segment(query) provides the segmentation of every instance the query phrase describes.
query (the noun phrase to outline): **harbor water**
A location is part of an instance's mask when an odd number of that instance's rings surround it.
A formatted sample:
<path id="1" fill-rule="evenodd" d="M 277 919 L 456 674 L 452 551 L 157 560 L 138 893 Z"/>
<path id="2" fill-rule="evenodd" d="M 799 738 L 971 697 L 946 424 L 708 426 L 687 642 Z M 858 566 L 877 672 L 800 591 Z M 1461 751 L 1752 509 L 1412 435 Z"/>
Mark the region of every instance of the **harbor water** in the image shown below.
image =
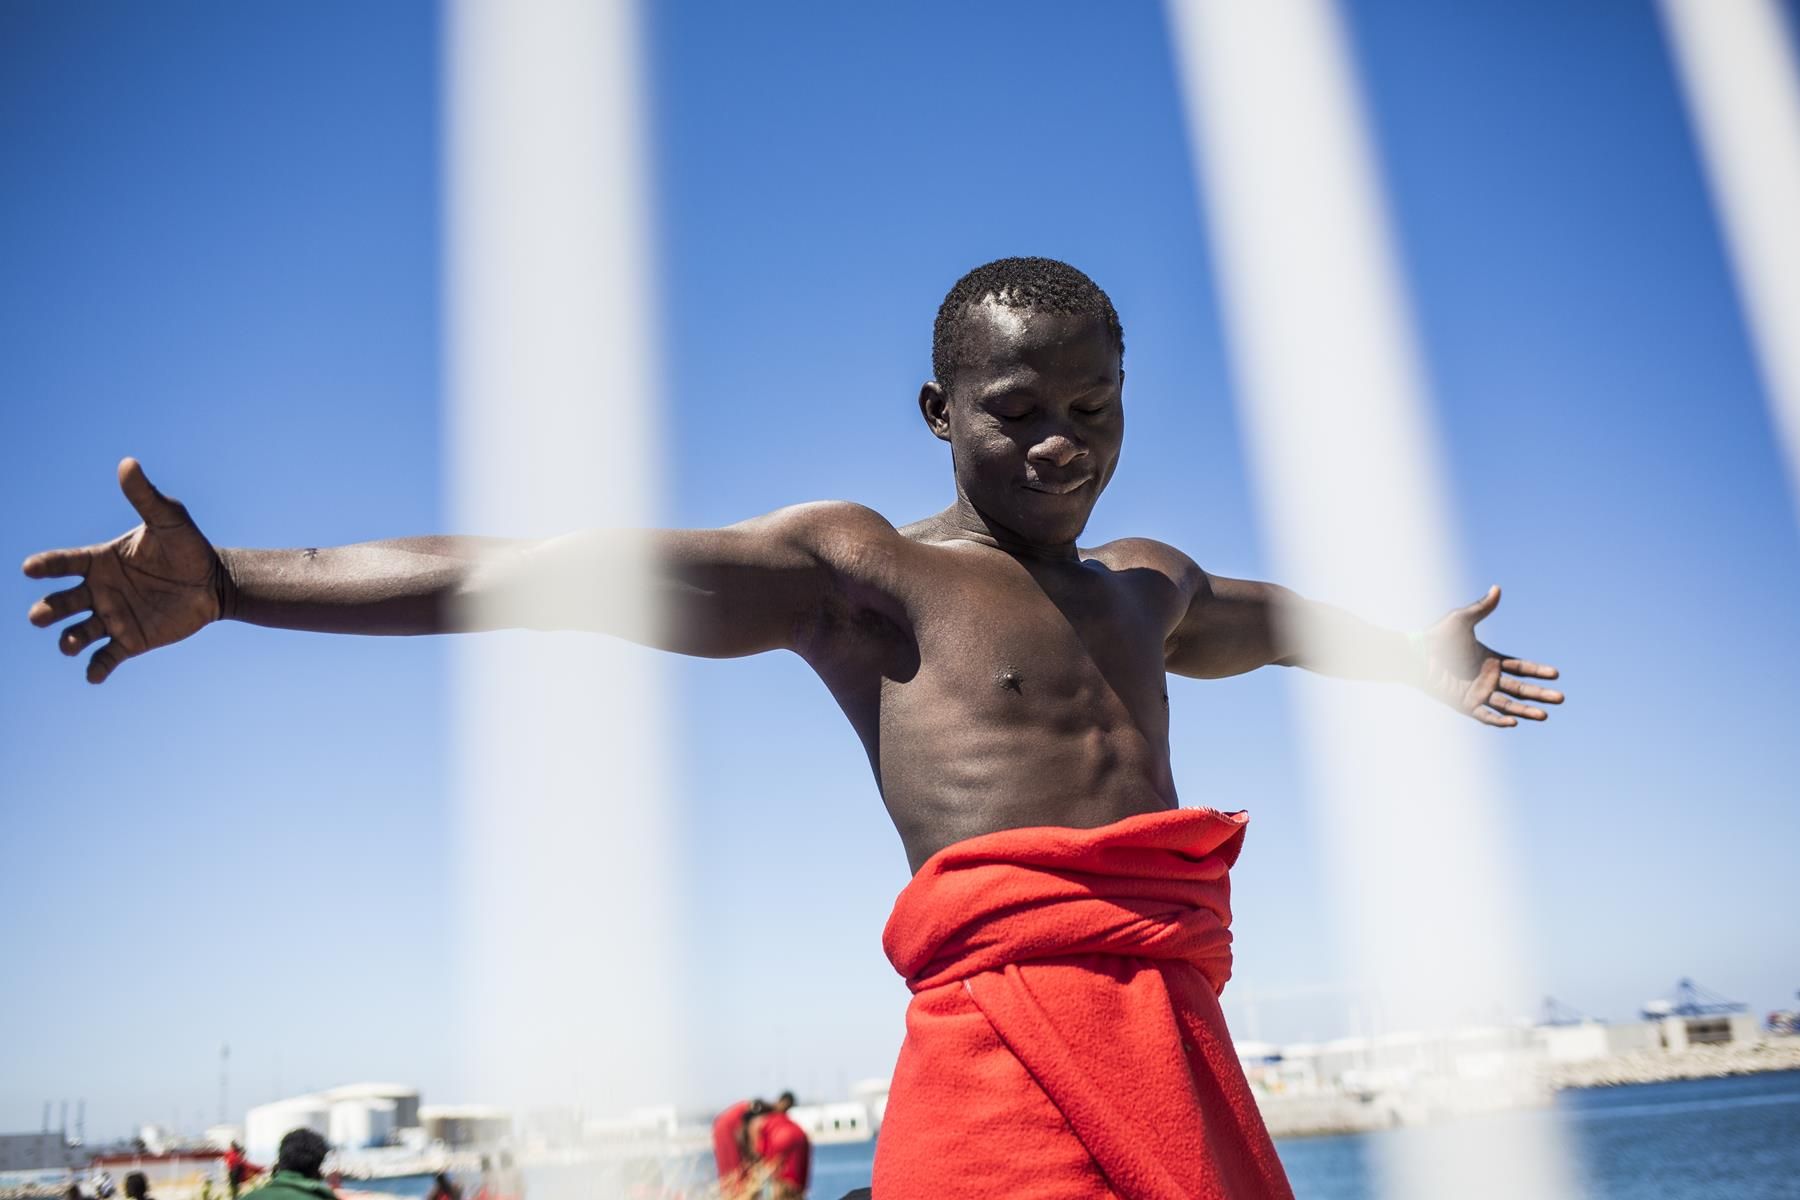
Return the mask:
<path id="1" fill-rule="evenodd" d="M 1562 1092 L 1552 1109 L 1502 1114 L 1488 1120 L 1561 1121 L 1575 1157 L 1583 1200 L 1793 1200 L 1800 1197 L 1800 1070 L 1755 1075 Z M 1430 1135 L 1428 1131 L 1403 1129 L 1364 1134 L 1281 1140 L 1278 1145 L 1298 1200 L 1377 1200 L 1377 1139 Z M 817 1200 L 836 1200 L 851 1188 L 868 1185 L 873 1156 L 872 1144 L 817 1148 L 811 1194 Z"/>
<path id="2" fill-rule="evenodd" d="M 1800 1200 L 1800 1070 L 1563 1092 L 1550 1109 L 1522 1110 L 1469 1120 L 1474 1126 L 1486 1121 L 1559 1121 L 1575 1161 L 1580 1200 Z M 1382 1139 L 1434 1136 L 1430 1129 L 1401 1129 L 1358 1134 L 1282 1139 L 1277 1144 L 1298 1200 L 1380 1200 L 1377 1177 Z M 834 1200 L 871 1182 L 874 1142 L 815 1146 L 810 1194 L 813 1200 Z M 697 1152 L 665 1162 L 657 1175 L 611 1179 L 606 1194 L 696 1195 L 712 1177 L 711 1153 Z M 526 1198 L 594 1195 L 593 1166 L 538 1167 L 527 1168 Z M 352 1188 L 402 1200 L 422 1200 L 431 1187 L 429 1174 L 347 1184 Z M 477 1180 L 459 1177 L 465 1196 L 475 1196 Z"/>

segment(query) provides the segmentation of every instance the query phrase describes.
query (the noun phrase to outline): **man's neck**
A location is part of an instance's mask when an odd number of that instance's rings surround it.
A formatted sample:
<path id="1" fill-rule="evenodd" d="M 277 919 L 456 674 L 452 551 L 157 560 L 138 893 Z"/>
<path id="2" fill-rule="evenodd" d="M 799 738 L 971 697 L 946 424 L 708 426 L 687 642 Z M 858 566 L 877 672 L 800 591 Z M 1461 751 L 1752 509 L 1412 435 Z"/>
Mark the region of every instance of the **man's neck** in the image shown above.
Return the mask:
<path id="1" fill-rule="evenodd" d="M 992 547 L 1022 560 L 1063 563 L 1078 563 L 1081 557 L 1074 541 L 1052 544 L 1027 539 L 984 514 L 959 491 L 956 501 L 948 508 L 922 523 L 929 528 L 934 538 L 946 541 L 965 540 Z"/>

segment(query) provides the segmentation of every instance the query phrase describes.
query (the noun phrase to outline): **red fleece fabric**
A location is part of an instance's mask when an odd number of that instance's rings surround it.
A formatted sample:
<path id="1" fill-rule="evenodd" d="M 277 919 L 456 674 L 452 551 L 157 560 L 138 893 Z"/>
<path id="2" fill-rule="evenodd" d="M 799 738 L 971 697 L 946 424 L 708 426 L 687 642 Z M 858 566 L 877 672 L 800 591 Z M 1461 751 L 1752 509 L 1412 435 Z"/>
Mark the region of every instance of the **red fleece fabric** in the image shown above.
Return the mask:
<path id="1" fill-rule="evenodd" d="M 947 847 L 928 860 L 898 898 L 884 934 L 884 949 L 914 995 L 879 1139 L 872 1183 L 876 1200 L 951 1196 L 1042 1200 L 1118 1196 L 1139 1200 L 1292 1198 L 1292 1192 L 1242 1072 L 1217 1001 L 1231 970 L 1228 869 L 1239 854 L 1247 816 L 1181 808 L 1129 818 L 1098 829 L 1025 828 L 984 835 Z"/>

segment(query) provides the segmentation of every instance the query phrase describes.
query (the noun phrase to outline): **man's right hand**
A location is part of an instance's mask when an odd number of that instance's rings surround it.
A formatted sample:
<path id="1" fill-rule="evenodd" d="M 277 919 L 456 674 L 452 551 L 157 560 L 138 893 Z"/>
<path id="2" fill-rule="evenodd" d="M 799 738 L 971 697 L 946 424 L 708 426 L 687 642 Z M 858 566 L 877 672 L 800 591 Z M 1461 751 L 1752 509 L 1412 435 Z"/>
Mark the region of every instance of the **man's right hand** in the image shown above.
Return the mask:
<path id="1" fill-rule="evenodd" d="M 93 614 L 61 631 L 57 646 L 70 657 L 102 639 L 108 639 L 88 660 L 86 675 L 89 683 L 102 683 L 124 660 L 184 639 L 220 617 L 225 581 L 221 558 L 181 504 L 165 496 L 152 485 L 135 458 L 125 458 L 117 468 L 120 487 L 144 523 L 111 541 L 80 548 L 43 551 L 24 560 L 23 571 L 30 578 L 81 576 L 80 584 L 41 598 L 28 613 L 31 623 L 41 628 L 90 609 Z"/>

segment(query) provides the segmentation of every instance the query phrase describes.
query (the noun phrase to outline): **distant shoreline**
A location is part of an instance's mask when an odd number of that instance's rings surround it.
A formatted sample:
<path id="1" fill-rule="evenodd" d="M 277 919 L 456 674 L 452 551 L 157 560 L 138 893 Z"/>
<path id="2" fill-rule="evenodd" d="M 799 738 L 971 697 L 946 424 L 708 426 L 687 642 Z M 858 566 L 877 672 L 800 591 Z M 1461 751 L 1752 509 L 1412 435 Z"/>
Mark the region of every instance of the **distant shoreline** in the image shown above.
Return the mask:
<path id="1" fill-rule="evenodd" d="M 1550 1087 L 1556 1091 L 1601 1088 L 1735 1076 L 1800 1069 L 1800 1036 L 1778 1036 L 1747 1044 L 1711 1045 L 1692 1045 L 1678 1054 L 1648 1049 L 1600 1059 L 1551 1065 L 1545 1074 Z"/>
<path id="2" fill-rule="evenodd" d="M 1755 1042 L 1715 1045 L 1691 1045 L 1678 1053 L 1652 1048 L 1577 1062 L 1542 1064 L 1537 1071 L 1536 1105 L 1546 1104 L 1559 1092 L 1677 1082 L 1800 1070 L 1800 1036 L 1776 1035 Z M 1325 1091 L 1276 1096 L 1258 1095 L 1259 1108 L 1273 1138 L 1327 1137 L 1370 1132 L 1430 1121 L 1406 1110 L 1419 1107 L 1402 1093 L 1364 1094 Z M 1522 1098 L 1522 1107 L 1534 1107 L 1532 1100 Z"/>

